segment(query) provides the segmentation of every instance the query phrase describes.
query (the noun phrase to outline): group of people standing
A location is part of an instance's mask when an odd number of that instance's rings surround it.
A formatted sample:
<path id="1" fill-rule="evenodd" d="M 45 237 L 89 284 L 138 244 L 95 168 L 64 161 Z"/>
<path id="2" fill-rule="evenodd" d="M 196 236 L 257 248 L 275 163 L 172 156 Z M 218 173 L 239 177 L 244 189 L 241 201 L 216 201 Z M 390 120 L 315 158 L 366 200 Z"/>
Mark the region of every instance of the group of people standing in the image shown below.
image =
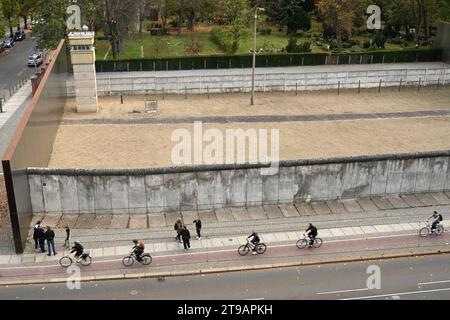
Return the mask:
<path id="1" fill-rule="evenodd" d="M 33 237 L 35 244 L 35 251 L 45 253 L 46 251 L 48 256 L 55 255 L 57 254 L 55 247 L 55 241 L 54 243 L 55 234 L 53 230 L 48 225 L 45 230 L 41 225 L 41 221 L 37 221 L 36 225 L 34 226 Z M 66 232 L 66 237 L 64 247 L 68 248 L 69 246 L 70 229 L 66 226 L 65 228 Z M 47 242 L 48 253 L 45 249 L 45 242 Z"/>
<path id="2" fill-rule="evenodd" d="M 183 222 L 181 218 L 178 218 L 174 225 L 174 229 L 177 233 L 177 236 L 174 238 L 177 240 L 181 243 L 183 243 L 183 245 L 186 252 L 190 247 L 190 240 L 191 236 L 189 231 L 186 226 Z M 200 219 L 200 218 L 193 220 L 194 225 L 195 224 L 197 235 L 197 240 L 201 240 L 201 233 L 202 223 Z"/>

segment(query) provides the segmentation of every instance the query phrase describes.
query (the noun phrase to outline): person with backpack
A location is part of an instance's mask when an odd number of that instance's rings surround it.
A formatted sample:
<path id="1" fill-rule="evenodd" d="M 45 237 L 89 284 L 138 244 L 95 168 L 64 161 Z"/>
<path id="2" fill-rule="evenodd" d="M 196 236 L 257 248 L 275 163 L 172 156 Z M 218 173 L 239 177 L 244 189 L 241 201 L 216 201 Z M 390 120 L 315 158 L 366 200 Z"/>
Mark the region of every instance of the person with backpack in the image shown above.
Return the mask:
<path id="1" fill-rule="evenodd" d="M 438 211 L 433 211 L 433 215 L 428 218 L 428 219 L 432 219 L 431 230 L 431 232 L 434 232 L 439 224 L 439 223 L 443 221 L 443 219 L 442 215 L 437 212 Z"/>
<path id="2" fill-rule="evenodd" d="M 200 218 L 197 219 L 192 222 L 195 224 L 196 228 L 197 236 L 197 240 L 201 240 L 201 232 L 202 224 Z"/>
<path id="3" fill-rule="evenodd" d="M 318 233 L 318 231 L 316 227 L 311 223 L 309 223 L 309 227 L 307 228 L 305 232 L 309 238 L 310 240 L 309 244 L 309 248 L 312 248 L 313 245 L 316 237 L 317 237 Z"/>
<path id="4" fill-rule="evenodd" d="M 132 254 L 133 252 L 136 257 L 136 258 L 140 263 L 142 260 L 142 255 L 144 252 L 145 246 L 143 242 L 141 242 L 139 243 L 137 239 L 133 240 L 134 245 L 132 249 Z"/>
<path id="5" fill-rule="evenodd" d="M 187 251 L 190 246 L 190 233 L 186 226 L 183 226 L 183 227 L 180 234 L 183 241 L 183 243 L 185 251 Z"/>
<path id="6" fill-rule="evenodd" d="M 181 232 L 183 228 L 183 224 L 181 219 L 180 218 L 175 222 L 174 226 L 174 230 L 176 230 L 177 234 L 178 235 L 174 238 L 177 240 L 181 243 L 182 242 L 181 237 Z"/>

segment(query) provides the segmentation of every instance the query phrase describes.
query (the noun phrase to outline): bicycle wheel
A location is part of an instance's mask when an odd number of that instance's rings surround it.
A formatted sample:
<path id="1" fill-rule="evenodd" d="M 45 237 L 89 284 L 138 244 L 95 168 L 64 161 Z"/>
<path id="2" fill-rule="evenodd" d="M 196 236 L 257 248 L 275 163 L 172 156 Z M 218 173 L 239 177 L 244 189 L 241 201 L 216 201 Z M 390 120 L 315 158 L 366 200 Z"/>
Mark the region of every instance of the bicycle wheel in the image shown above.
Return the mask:
<path id="1" fill-rule="evenodd" d="M 420 229 L 419 234 L 420 236 L 425 237 L 429 235 L 429 229 L 426 227 L 424 227 Z"/>
<path id="2" fill-rule="evenodd" d="M 298 240 L 296 244 L 299 249 L 303 249 L 308 245 L 308 241 L 305 239 L 302 239 Z"/>
<path id="3" fill-rule="evenodd" d="M 259 243 L 261 244 L 258 244 L 256 248 L 256 252 L 259 254 L 261 254 L 265 253 L 265 252 L 267 248 L 267 246 L 263 243 Z"/>
<path id="4" fill-rule="evenodd" d="M 69 256 L 66 256 L 62 257 L 59 261 L 60 265 L 65 268 L 69 267 L 73 263 L 72 259 Z"/>
<path id="5" fill-rule="evenodd" d="M 444 231 L 444 227 L 440 225 L 436 228 L 436 231 L 435 231 L 437 235 L 441 235 Z"/>
<path id="6" fill-rule="evenodd" d="M 142 257 L 142 263 L 143 265 L 147 265 L 151 264 L 152 260 L 152 256 L 151 258 L 150 254 L 146 253 L 148 254 L 144 254 Z"/>
<path id="7" fill-rule="evenodd" d="M 92 262 L 92 258 L 90 256 L 86 256 L 86 257 L 80 260 L 80 264 L 84 266 L 89 266 Z"/>
<path id="8" fill-rule="evenodd" d="M 134 261 L 133 257 L 129 256 L 125 257 L 124 257 L 122 261 L 125 267 L 126 266 L 132 266 L 134 262 Z"/>
<path id="9" fill-rule="evenodd" d="M 313 244 L 313 246 L 314 248 L 318 248 L 322 245 L 323 241 L 321 238 L 316 238 Z"/>
<path id="10" fill-rule="evenodd" d="M 238 253 L 242 256 L 244 256 L 248 254 L 249 252 L 249 247 L 247 245 L 243 245 L 238 248 Z"/>

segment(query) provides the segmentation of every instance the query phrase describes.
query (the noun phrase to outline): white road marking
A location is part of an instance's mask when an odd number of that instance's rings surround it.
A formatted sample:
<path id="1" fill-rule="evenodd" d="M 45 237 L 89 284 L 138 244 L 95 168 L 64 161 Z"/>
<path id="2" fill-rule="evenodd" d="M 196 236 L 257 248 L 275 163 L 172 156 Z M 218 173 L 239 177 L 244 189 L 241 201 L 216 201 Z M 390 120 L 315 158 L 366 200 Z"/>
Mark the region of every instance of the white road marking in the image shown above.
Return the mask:
<path id="1" fill-rule="evenodd" d="M 350 292 L 363 291 L 367 291 L 370 289 L 366 288 L 363 288 L 359 289 L 350 289 L 346 290 L 336 291 L 322 292 L 316 294 L 320 295 L 330 294 L 343 293 Z"/>
<path id="2" fill-rule="evenodd" d="M 368 299 L 385 297 L 398 296 L 407 295 L 411 295 L 424 293 L 439 292 L 446 291 L 450 291 L 450 288 L 445 288 L 441 289 L 435 289 L 429 290 L 415 291 L 409 292 L 385 294 L 381 295 L 367 296 L 351 298 L 341 299 L 342 300 L 353 300 Z"/>
<path id="3" fill-rule="evenodd" d="M 442 281 L 426 282 L 419 283 L 417 284 L 418 286 L 432 284 L 448 283 L 450 283 L 450 280 L 442 280 Z"/>
<path id="4" fill-rule="evenodd" d="M 248 300 L 263 300 L 266 298 L 251 298 L 249 299 L 245 299 Z"/>
<path id="5" fill-rule="evenodd" d="M 392 296 L 392 299 L 396 300 L 400 300 L 401 299 L 400 296 L 396 295 Z"/>

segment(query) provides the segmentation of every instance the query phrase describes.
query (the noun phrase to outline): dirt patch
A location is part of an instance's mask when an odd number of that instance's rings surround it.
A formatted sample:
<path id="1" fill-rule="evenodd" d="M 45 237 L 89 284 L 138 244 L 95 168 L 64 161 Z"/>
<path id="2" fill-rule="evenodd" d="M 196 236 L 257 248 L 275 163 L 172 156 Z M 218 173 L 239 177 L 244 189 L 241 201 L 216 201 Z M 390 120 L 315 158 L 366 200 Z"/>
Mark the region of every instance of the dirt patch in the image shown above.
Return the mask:
<path id="1" fill-rule="evenodd" d="M 0 229 L 6 227 L 8 219 L 7 218 L 7 211 L 8 213 L 7 207 L 8 205 L 7 200 L 7 196 L 5 187 L 4 182 L 4 176 L 0 174 Z"/>

